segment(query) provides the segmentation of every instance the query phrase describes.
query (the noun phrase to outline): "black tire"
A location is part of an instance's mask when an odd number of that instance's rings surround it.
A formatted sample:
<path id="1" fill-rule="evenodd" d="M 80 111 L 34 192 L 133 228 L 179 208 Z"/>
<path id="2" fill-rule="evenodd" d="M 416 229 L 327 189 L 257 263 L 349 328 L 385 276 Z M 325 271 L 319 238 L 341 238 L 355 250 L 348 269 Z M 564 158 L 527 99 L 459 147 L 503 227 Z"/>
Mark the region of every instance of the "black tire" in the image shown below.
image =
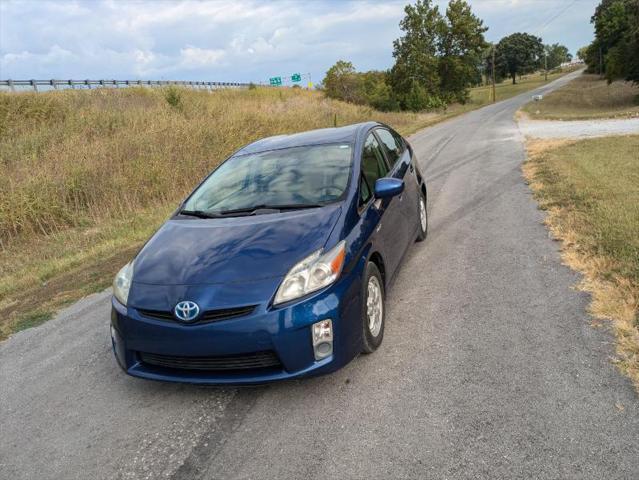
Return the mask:
<path id="1" fill-rule="evenodd" d="M 423 194 L 420 193 L 418 202 L 418 234 L 416 240 L 418 242 L 424 241 L 426 239 L 428 232 L 428 218 L 426 198 Z M 422 226 L 421 217 L 421 205 L 423 201 L 424 214 L 426 219 L 425 226 L 426 227 Z"/>
<path id="2" fill-rule="evenodd" d="M 363 298 L 361 315 L 363 332 L 362 339 L 362 353 L 369 354 L 373 352 L 381 345 L 383 339 L 385 322 L 385 291 L 382 276 L 377 266 L 372 262 L 368 262 L 364 276 L 362 298 Z M 368 312 L 369 283 L 376 282 L 381 298 L 381 323 L 376 332 L 371 331 Z"/>

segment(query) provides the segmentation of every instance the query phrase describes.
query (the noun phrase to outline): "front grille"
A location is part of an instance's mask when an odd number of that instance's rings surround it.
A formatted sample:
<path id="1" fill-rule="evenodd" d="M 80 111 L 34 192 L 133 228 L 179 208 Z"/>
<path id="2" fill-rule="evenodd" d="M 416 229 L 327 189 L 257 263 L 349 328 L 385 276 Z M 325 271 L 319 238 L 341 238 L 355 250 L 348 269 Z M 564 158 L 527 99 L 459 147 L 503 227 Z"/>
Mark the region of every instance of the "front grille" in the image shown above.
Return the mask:
<path id="1" fill-rule="evenodd" d="M 190 325 L 193 324 L 199 324 L 213 322 L 248 315 L 254 311 L 256 307 L 254 304 L 250 306 L 246 306 L 233 308 L 210 310 L 203 313 L 198 317 L 196 321 L 187 323 Z M 160 320 L 169 321 L 178 321 L 173 314 L 173 312 L 142 309 L 138 309 L 138 312 L 144 316 Z"/>
<path id="2" fill-rule="evenodd" d="M 207 311 L 203 313 L 198 321 L 202 321 L 206 322 L 211 321 L 215 321 L 223 319 L 233 318 L 250 314 L 254 311 L 255 305 L 250 306 L 225 309 L 211 310 Z"/>
<path id="3" fill-rule="evenodd" d="M 147 317 L 164 320 L 175 320 L 175 318 L 171 312 L 161 311 L 138 309 L 138 312 Z"/>
<path id="4" fill-rule="evenodd" d="M 138 353 L 139 358 L 144 364 L 161 367 L 184 370 L 192 370 L 218 372 L 226 372 L 274 368 L 282 368 L 281 362 L 273 351 L 264 351 L 248 354 L 226 356 L 204 357 L 194 357 L 172 356 L 139 352 Z"/>

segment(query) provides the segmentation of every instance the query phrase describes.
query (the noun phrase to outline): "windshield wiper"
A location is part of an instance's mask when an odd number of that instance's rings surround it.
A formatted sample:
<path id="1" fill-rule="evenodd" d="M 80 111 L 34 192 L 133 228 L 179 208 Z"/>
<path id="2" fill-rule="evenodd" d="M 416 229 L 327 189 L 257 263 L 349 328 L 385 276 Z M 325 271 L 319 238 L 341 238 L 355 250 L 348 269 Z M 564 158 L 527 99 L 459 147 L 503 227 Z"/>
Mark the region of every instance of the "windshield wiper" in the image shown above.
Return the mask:
<path id="1" fill-rule="evenodd" d="M 207 219 L 210 218 L 218 218 L 222 217 L 219 214 L 213 213 L 208 212 L 200 210 L 180 210 L 178 213 L 181 215 L 190 216 Z"/>
<path id="2" fill-rule="evenodd" d="M 234 209 L 217 211 L 216 214 L 220 216 L 226 216 L 245 213 L 250 214 L 260 210 L 275 210 L 279 211 L 288 210 L 294 210 L 323 207 L 323 204 L 315 203 L 306 203 L 302 204 L 262 204 L 249 207 Z"/>
<path id="3" fill-rule="evenodd" d="M 316 208 L 325 206 L 319 203 L 315 204 L 310 203 L 308 204 L 262 204 L 248 207 L 211 212 L 200 210 L 181 210 L 177 213 L 181 215 L 191 216 L 204 219 L 221 218 L 232 216 L 246 216 L 251 215 L 260 210 L 274 210 L 278 211 L 289 210 L 294 210 L 310 208 Z"/>

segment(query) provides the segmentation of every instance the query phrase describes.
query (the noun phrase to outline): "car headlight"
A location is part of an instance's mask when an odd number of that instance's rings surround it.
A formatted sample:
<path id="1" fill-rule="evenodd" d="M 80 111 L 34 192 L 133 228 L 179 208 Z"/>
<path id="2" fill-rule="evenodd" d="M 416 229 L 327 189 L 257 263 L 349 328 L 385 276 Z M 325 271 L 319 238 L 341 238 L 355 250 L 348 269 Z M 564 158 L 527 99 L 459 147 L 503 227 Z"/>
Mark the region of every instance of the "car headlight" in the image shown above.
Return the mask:
<path id="1" fill-rule="evenodd" d="M 115 277 L 113 284 L 113 293 L 116 299 L 126 307 L 133 274 L 133 262 L 130 262 L 121 269 Z"/>
<path id="2" fill-rule="evenodd" d="M 334 283 L 341 273 L 345 258 L 345 241 L 341 241 L 337 245 L 327 252 L 319 250 L 310 255 L 298 263 L 289 271 L 279 287 L 274 300 L 274 304 L 284 303 L 303 296 Z"/>

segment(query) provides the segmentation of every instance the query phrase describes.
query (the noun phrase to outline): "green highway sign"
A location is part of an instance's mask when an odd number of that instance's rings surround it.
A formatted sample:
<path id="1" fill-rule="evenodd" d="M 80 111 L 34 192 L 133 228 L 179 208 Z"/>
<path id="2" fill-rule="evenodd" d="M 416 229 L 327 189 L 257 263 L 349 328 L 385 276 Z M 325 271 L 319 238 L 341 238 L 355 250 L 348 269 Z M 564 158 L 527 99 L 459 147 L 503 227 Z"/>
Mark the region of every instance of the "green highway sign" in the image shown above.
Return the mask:
<path id="1" fill-rule="evenodd" d="M 292 73 L 291 80 L 294 82 L 300 82 L 301 80 L 301 74 L 299 73 L 294 73 L 293 75 Z"/>
<path id="2" fill-rule="evenodd" d="M 271 87 L 272 86 L 280 86 L 282 85 L 282 81 L 281 77 L 273 77 L 269 79 Z"/>

